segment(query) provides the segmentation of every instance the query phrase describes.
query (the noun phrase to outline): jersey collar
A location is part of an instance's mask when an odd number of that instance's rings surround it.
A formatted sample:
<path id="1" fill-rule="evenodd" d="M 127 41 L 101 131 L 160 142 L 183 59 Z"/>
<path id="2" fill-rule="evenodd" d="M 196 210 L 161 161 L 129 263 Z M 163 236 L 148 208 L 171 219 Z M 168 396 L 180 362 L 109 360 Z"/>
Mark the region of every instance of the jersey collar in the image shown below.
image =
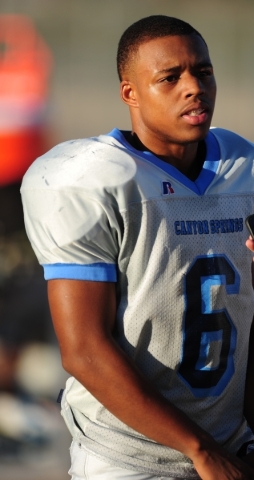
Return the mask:
<path id="1" fill-rule="evenodd" d="M 198 195 L 203 195 L 213 180 L 217 171 L 220 159 L 221 158 L 219 144 L 211 129 L 205 139 L 206 147 L 206 157 L 201 172 L 195 181 L 193 181 L 188 178 L 173 166 L 161 160 L 152 153 L 148 151 L 140 151 L 134 148 L 125 138 L 122 132 L 119 129 L 115 128 L 107 134 L 115 139 L 129 151 L 135 153 L 136 156 L 142 157 L 158 167 L 194 192 Z"/>

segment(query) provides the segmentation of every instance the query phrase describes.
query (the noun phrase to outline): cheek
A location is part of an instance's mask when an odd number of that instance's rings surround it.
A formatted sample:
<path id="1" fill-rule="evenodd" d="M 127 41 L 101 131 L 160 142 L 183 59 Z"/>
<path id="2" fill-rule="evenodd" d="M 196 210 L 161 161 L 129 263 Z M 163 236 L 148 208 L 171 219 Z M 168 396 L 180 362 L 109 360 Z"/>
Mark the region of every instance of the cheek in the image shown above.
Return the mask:
<path id="1" fill-rule="evenodd" d="M 175 118 L 176 114 L 176 109 L 173 103 L 165 96 L 153 95 L 148 96 L 144 99 L 143 108 L 144 106 L 144 111 L 151 113 L 149 114 L 155 117 L 160 117 L 162 121 L 164 116 Z"/>
<path id="2" fill-rule="evenodd" d="M 177 98 L 169 98 L 169 95 L 162 92 L 158 92 L 156 89 L 151 87 L 143 90 L 141 88 L 138 95 L 138 99 L 140 114 L 142 118 L 151 124 L 157 122 L 158 122 L 162 125 L 163 123 L 167 124 L 172 121 L 172 127 L 174 126 L 173 124 L 177 122 L 179 118 L 176 107 L 179 101 Z"/>
<path id="3" fill-rule="evenodd" d="M 217 91 L 217 88 L 215 80 L 214 80 L 210 87 L 209 91 L 210 99 L 211 97 L 214 101 L 215 100 Z"/>

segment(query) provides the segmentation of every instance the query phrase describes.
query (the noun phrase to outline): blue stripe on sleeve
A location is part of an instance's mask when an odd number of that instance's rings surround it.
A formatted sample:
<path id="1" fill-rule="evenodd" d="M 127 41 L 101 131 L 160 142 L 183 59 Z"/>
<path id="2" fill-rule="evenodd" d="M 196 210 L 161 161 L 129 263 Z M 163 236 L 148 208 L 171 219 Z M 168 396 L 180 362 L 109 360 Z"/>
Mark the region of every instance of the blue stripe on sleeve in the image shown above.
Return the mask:
<path id="1" fill-rule="evenodd" d="M 85 265 L 79 264 L 73 264 L 58 263 L 54 264 L 43 264 L 44 272 L 44 276 L 45 280 L 56 279 L 62 279 L 85 280 L 95 281 L 116 282 L 117 280 L 117 272 L 115 264 L 97 263 L 89 264 Z"/>

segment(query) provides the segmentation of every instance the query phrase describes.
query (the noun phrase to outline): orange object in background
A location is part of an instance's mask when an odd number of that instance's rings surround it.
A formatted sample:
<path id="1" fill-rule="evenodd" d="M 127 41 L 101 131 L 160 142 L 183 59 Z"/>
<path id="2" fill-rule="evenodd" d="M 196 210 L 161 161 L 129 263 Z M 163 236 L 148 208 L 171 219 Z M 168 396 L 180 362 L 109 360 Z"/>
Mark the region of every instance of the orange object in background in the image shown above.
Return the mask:
<path id="1" fill-rule="evenodd" d="M 34 159 L 46 151 L 45 138 L 45 132 L 49 78 L 52 65 L 52 56 L 50 50 L 37 32 L 33 24 L 29 18 L 19 15 L 0 15 L 0 187 L 9 184 L 19 182 L 27 169 Z"/>

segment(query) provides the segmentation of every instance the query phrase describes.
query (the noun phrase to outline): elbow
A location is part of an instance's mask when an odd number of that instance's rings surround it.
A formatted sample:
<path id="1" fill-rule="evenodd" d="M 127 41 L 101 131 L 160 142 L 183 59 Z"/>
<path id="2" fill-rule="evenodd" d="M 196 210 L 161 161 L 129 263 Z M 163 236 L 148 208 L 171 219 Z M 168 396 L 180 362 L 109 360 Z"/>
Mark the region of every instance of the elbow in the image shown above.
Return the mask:
<path id="1" fill-rule="evenodd" d="M 77 367 L 78 359 L 73 353 L 73 351 L 71 352 L 67 351 L 63 351 L 61 348 L 61 361 L 63 369 L 69 374 L 73 376 L 75 376 L 75 364 Z"/>
<path id="2" fill-rule="evenodd" d="M 71 375 L 73 374 L 72 371 L 72 363 L 70 357 L 65 355 L 61 355 L 61 360 L 62 366 L 65 371 Z"/>
<path id="3" fill-rule="evenodd" d="M 91 358 L 87 355 L 84 355 L 84 351 L 80 352 L 73 349 L 74 350 L 61 351 L 61 360 L 63 369 L 69 374 L 77 379 L 83 378 L 88 378 L 94 374 L 95 365 Z"/>

